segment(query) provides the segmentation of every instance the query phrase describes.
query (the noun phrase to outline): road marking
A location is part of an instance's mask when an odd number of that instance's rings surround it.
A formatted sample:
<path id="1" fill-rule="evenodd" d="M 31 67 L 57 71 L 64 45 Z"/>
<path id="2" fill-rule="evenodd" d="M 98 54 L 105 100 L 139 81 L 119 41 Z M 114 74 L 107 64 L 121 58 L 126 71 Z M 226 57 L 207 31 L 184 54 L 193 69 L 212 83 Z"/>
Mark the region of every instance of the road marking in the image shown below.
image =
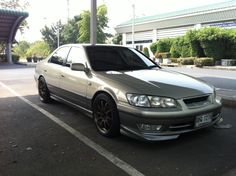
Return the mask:
<path id="1" fill-rule="evenodd" d="M 27 77 L 15 78 L 8 78 L 0 79 L 0 81 L 10 81 L 21 80 L 30 79 L 34 79 L 32 76 L 31 77 Z"/>
<path id="2" fill-rule="evenodd" d="M 6 85 L 4 83 L 0 82 L 0 85 L 9 91 L 17 97 L 40 112 L 46 116 L 60 126 L 66 130 L 81 141 L 94 150 L 107 159 L 112 163 L 121 169 L 128 174 L 132 176 L 144 176 L 144 174 L 143 174 L 133 167 L 124 161 L 120 159 L 114 155 L 110 152 L 105 149 L 101 146 L 97 144 L 82 134 L 78 131 L 74 129 L 70 126 L 65 123 L 55 116 L 37 105 L 33 103 L 27 99 L 23 97 L 15 91 Z"/>
<path id="3" fill-rule="evenodd" d="M 219 88 L 216 88 L 216 90 L 221 91 L 236 92 L 236 90 L 232 89 Z"/>
<path id="4" fill-rule="evenodd" d="M 228 76 L 216 75 L 210 74 L 204 73 L 206 74 L 202 73 L 189 72 L 189 69 L 188 71 L 184 71 L 180 69 L 170 68 L 166 68 L 168 69 L 176 72 L 185 74 L 190 76 L 197 77 L 211 77 L 218 78 L 231 79 L 235 80 L 236 78 L 234 77 Z M 196 70 L 197 69 L 193 70 L 196 71 Z"/>
<path id="5" fill-rule="evenodd" d="M 218 78 L 231 79 L 235 80 L 236 78 L 235 77 L 231 77 L 218 75 L 214 75 L 204 74 L 194 73 L 180 72 L 191 76 L 198 77 L 211 77 Z"/>

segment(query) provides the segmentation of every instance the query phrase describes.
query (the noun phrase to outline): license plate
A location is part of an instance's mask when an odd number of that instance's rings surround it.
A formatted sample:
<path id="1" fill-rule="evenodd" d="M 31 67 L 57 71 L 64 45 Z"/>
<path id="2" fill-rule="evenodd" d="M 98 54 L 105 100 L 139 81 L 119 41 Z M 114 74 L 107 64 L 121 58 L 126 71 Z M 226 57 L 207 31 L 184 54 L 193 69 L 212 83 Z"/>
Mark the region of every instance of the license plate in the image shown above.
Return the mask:
<path id="1" fill-rule="evenodd" d="M 208 113 L 210 114 L 205 114 L 197 116 L 195 120 L 195 127 L 200 127 L 208 124 L 212 122 L 212 113 Z"/>

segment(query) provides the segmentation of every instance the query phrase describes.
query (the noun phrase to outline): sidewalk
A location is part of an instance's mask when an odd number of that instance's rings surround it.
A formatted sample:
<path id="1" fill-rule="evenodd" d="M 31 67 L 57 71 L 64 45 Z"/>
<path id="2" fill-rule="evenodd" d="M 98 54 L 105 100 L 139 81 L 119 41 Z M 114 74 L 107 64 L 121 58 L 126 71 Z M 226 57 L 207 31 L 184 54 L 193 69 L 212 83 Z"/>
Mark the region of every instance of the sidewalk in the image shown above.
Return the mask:
<path id="1" fill-rule="evenodd" d="M 236 66 L 204 66 L 201 68 L 208 69 L 222 70 L 235 71 L 236 71 Z M 193 68 L 197 66 L 194 65 L 180 65 L 176 63 L 166 64 L 160 63 L 160 66 L 169 67 L 180 67 Z"/>

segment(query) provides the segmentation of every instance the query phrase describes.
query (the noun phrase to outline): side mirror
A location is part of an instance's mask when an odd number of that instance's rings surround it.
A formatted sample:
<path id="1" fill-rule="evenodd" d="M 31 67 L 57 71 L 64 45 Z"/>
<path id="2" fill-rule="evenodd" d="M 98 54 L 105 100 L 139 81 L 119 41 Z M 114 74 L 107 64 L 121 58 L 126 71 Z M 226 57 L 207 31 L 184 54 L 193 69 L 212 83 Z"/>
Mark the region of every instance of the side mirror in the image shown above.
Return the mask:
<path id="1" fill-rule="evenodd" d="M 82 71 L 87 72 L 88 70 L 85 66 L 84 64 L 80 63 L 72 63 L 71 66 L 71 70 L 78 71 Z"/>

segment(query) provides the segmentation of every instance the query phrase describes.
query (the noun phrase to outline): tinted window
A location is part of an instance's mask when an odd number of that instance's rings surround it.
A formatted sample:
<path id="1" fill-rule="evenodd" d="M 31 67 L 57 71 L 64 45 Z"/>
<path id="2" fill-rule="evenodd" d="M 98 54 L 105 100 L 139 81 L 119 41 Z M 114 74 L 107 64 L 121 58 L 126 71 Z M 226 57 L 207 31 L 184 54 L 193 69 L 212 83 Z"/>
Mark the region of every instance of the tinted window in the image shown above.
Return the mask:
<path id="1" fill-rule="evenodd" d="M 146 69 L 157 66 L 157 65 L 150 60 L 142 54 L 135 50 L 136 49 L 131 49 L 123 47 L 103 46 L 87 46 L 86 49 L 89 60 L 92 67 L 95 71 L 106 71 L 113 70 L 117 71 L 122 70 L 131 70 Z"/>
<path id="2" fill-rule="evenodd" d="M 67 60 L 66 65 L 70 65 L 72 63 L 84 63 L 84 56 L 85 58 L 84 54 L 83 49 L 82 49 L 78 47 L 72 47 L 69 53 Z"/>
<path id="3" fill-rule="evenodd" d="M 59 49 L 51 56 L 51 57 L 49 61 L 51 63 L 62 65 L 64 60 L 66 59 L 69 51 L 70 47 L 63 47 Z"/>

